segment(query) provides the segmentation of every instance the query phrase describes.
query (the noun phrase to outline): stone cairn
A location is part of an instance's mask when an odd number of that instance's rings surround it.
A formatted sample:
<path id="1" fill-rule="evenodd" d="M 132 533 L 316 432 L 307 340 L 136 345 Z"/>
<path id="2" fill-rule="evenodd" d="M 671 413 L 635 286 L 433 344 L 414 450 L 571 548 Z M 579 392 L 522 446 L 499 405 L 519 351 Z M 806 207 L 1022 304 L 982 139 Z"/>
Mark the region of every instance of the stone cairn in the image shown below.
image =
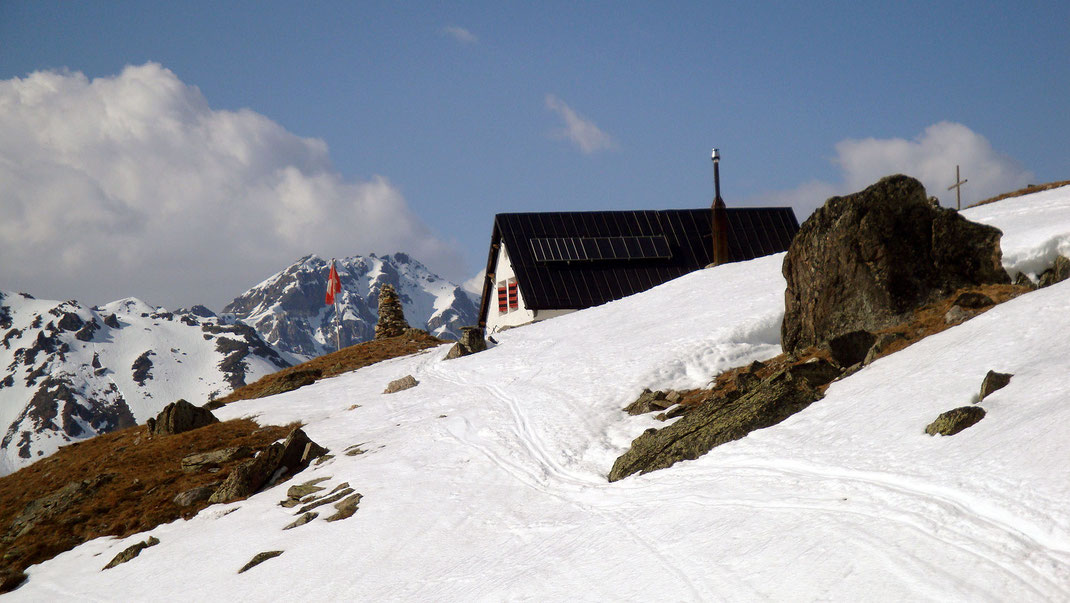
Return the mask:
<path id="1" fill-rule="evenodd" d="M 380 287 L 378 305 L 378 320 L 374 332 L 374 339 L 378 340 L 403 335 L 410 328 L 404 317 L 402 306 L 399 298 L 393 286 L 389 284 L 385 284 Z"/>

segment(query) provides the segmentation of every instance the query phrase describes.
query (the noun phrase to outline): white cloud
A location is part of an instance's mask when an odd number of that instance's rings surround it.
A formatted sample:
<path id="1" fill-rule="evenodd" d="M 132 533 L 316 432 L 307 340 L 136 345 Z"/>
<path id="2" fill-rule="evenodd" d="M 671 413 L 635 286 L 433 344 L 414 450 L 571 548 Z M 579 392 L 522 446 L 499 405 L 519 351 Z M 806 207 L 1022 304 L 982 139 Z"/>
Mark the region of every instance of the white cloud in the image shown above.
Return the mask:
<path id="1" fill-rule="evenodd" d="M 341 257 L 360 253 L 406 251 L 445 274 L 462 274 L 463 262 L 455 246 L 437 239 L 409 209 L 402 195 L 383 176 L 353 183 L 332 170 L 327 148 L 322 140 L 298 137 L 255 111 L 214 111 L 196 87 L 185 84 L 159 64 L 126 67 L 120 75 L 90 80 L 80 73 L 40 72 L 0 82 L 0 267 L 0 289 L 26 291 L 39 296 L 102 303 L 130 295 L 171 307 L 203 302 L 217 309 L 247 288 L 307 253 Z"/>
<path id="2" fill-rule="evenodd" d="M 468 30 L 462 27 L 450 25 L 452 26 L 447 26 L 442 29 L 443 33 L 453 38 L 457 41 L 463 44 L 473 44 L 478 42 L 478 38 Z"/>
<path id="3" fill-rule="evenodd" d="M 830 196 L 857 192 L 887 175 L 901 173 L 915 177 L 923 183 L 929 196 L 937 196 L 945 207 L 955 207 L 955 192 L 947 189 L 954 183 L 955 166 L 959 164 L 962 177 L 969 181 L 962 186 L 963 206 L 1025 186 L 1034 176 L 1015 160 L 995 150 L 986 138 L 964 125 L 945 121 L 930 126 L 912 141 L 899 138 L 883 139 L 847 139 L 835 144 L 836 155 L 831 161 L 841 169 L 841 181 L 837 183 L 811 181 L 791 190 L 763 193 L 750 200 L 747 204 L 760 203 L 792 205 L 801 221 Z"/>
<path id="4" fill-rule="evenodd" d="M 578 114 L 568 105 L 552 94 L 547 94 L 545 101 L 546 107 L 559 114 L 564 121 L 564 128 L 553 133 L 555 137 L 569 140 L 573 143 L 585 154 L 591 154 L 600 150 L 612 150 L 618 148 L 616 141 L 608 134 L 598 128 L 595 123 Z"/>

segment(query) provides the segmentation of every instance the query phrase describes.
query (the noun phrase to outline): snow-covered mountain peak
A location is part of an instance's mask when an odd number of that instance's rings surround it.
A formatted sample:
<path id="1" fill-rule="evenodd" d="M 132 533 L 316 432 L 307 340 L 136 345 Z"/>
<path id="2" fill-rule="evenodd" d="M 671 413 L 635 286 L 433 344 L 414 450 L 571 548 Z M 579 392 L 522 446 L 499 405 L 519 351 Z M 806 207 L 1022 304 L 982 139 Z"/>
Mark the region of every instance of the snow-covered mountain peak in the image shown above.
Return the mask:
<path id="1" fill-rule="evenodd" d="M 200 404 L 291 363 L 264 343 L 250 327 L 241 323 L 231 324 L 211 316 L 207 308 L 172 313 L 131 297 L 93 308 L 71 301 L 40 300 L 24 294 L 0 291 L 0 476 L 49 454 L 67 443 L 144 421 L 180 397 Z"/>
<path id="2" fill-rule="evenodd" d="M 325 305 L 324 299 L 330 262 L 313 254 L 303 257 L 237 298 L 224 309 L 224 313 L 253 326 L 265 340 L 280 349 L 305 358 L 317 356 L 334 349 L 338 316 L 341 316 L 341 338 L 343 346 L 372 339 L 377 318 L 378 292 L 382 285 L 391 284 L 398 291 L 408 323 L 440 337 L 457 338 L 461 327 L 476 323 L 476 301 L 458 286 L 434 274 L 421 263 L 403 252 L 387 255 L 356 256 L 335 260 L 343 290 L 336 298 L 338 308 Z"/>

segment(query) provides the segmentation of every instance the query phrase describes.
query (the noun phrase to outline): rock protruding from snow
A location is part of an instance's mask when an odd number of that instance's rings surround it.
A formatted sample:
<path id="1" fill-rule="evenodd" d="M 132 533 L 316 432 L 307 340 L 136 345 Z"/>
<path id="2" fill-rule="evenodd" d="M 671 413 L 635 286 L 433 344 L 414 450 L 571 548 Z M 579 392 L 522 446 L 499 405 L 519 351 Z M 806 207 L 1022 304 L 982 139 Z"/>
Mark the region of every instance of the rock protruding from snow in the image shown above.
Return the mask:
<path id="1" fill-rule="evenodd" d="M 949 436 L 954 435 L 972 426 L 984 418 L 986 412 L 980 406 L 964 406 L 942 413 L 931 423 L 925 428 L 925 433 L 933 436 L 938 435 Z"/>
<path id="2" fill-rule="evenodd" d="M 1059 254 L 1056 258 L 1052 267 L 1042 273 L 1039 277 L 1039 287 L 1043 288 L 1070 278 L 1070 259 Z"/>
<path id="3" fill-rule="evenodd" d="M 403 334 L 410 328 L 405 319 L 404 312 L 399 298 L 393 286 L 389 284 L 383 284 L 379 290 L 378 309 L 378 320 L 376 324 L 374 337 L 376 340 L 399 336 Z"/>
<path id="4" fill-rule="evenodd" d="M 151 536 L 147 540 L 137 543 L 125 549 L 114 557 L 102 570 L 106 570 L 127 562 L 135 558 L 145 549 L 156 545 L 160 543 L 159 539 Z"/>
<path id="5" fill-rule="evenodd" d="M 1002 373 L 990 370 L 986 375 L 982 383 L 978 401 L 984 400 L 990 394 L 1008 385 L 1014 374 Z"/>
<path id="6" fill-rule="evenodd" d="M 633 441 L 630 449 L 615 462 L 608 476 L 609 481 L 616 481 L 636 473 L 645 473 L 668 467 L 680 461 L 696 459 L 717 446 L 743 437 L 754 430 L 769 427 L 802 410 L 823 396 L 820 388 L 840 375 L 841 370 L 821 359 L 785 368 L 743 390 L 709 400 L 685 414 L 676 422 L 659 430 L 649 429 Z"/>
<path id="7" fill-rule="evenodd" d="M 804 222 L 789 249 L 782 268 L 787 284 L 781 342 L 786 353 L 801 350 L 861 328 L 872 332 L 901 322 L 910 311 L 963 287 L 1011 282 L 1001 263 L 1000 229 L 970 222 L 953 210 L 931 206 L 921 183 L 907 176 L 897 175 L 884 178 L 864 191 L 843 197 L 833 197 Z"/>
<path id="8" fill-rule="evenodd" d="M 275 442 L 255 458 L 236 467 L 208 500 L 212 503 L 224 503 L 248 497 L 263 488 L 268 487 L 299 472 L 308 466 L 312 459 L 325 454 L 329 451 L 311 440 L 301 429 L 297 428 L 290 433 L 282 444 Z"/>
<path id="9" fill-rule="evenodd" d="M 148 419 L 148 430 L 155 435 L 174 435 L 219 422 L 217 418 L 208 410 L 194 405 L 183 399 L 179 399 L 175 402 L 167 405 L 158 415 L 155 419 Z"/>
<path id="10" fill-rule="evenodd" d="M 406 375 L 406 376 L 396 380 L 391 381 L 387 386 L 383 393 L 388 394 L 394 393 L 410 389 L 418 385 L 418 381 L 411 375 Z"/>
<path id="11" fill-rule="evenodd" d="M 476 353 L 487 349 L 487 346 L 484 331 L 479 327 L 469 326 L 462 328 L 462 333 L 461 337 L 455 345 L 453 345 L 447 354 L 446 359 L 451 359 Z"/>

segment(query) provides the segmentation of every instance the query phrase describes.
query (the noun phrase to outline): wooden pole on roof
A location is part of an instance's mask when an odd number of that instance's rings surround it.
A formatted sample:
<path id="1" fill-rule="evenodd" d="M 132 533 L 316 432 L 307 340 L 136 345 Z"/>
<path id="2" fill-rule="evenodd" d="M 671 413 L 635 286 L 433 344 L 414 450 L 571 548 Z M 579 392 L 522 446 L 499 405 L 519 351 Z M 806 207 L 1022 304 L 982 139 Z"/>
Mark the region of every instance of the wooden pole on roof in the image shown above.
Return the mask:
<path id="1" fill-rule="evenodd" d="M 715 198 L 712 205 L 712 264 L 717 265 L 729 262 L 728 237 L 728 223 L 726 207 L 720 194 L 719 173 L 719 151 L 715 147 L 712 152 L 714 172 Z"/>

